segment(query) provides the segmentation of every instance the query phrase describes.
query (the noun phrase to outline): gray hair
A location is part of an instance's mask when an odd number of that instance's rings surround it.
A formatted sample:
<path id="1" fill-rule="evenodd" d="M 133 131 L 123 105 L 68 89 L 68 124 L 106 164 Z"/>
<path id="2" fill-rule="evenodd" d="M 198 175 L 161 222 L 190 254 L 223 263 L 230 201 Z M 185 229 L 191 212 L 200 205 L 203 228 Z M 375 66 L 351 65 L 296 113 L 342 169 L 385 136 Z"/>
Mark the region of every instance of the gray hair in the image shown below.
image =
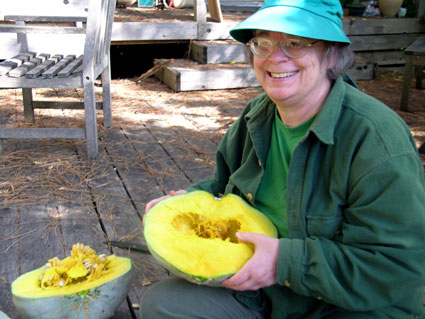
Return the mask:
<path id="1" fill-rule="evenodd" d="M 327 69 L 327 75 L 330 80 L 334 80 L 354 66 L 355 62 L 355 57 L 354 53 L 349 45 L 343 43 L 337 42 L 326 42 L 326 49 L 324 57 L 332 67 Z"/>

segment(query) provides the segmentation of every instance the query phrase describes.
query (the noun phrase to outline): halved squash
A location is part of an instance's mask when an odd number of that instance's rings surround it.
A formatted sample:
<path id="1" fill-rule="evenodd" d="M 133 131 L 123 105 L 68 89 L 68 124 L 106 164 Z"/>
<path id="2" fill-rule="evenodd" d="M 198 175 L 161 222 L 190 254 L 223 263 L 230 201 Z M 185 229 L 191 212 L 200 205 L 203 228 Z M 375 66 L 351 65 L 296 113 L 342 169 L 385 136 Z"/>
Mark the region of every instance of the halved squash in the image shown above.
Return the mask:
<path id="1" fill-rule="evenodd" d="M 95 251 L 89 247 L 81 244 L 75 244 L 70 256 L 62 260 L 55 258 L 50 259 L 46 265 L 24 274 L 16 279 L 11 286 L 14 305 L 22 319 L 56 319 L 60 318 L 87 319 L 103 319 L 110 318 L 115 312 L 117 308 L 125 298 L 130 288 L 132 264 L 130 259 L 113 255 L 108 256 L 102 255 L 97 256 Z"/>
<path id="2" fill-rule="evenodd" d="M 160 264 L 174 274 L 192 282 L 214 286 L 221 286 L 221 282 L 237 272 L 253 256 L 253 246 L 238 240 L 235 232 L 251 232 L 276 237 L 278 232 L 275 227 L 267 217 L 259 211 L 255 209 L 238 196 L 230 194 L 218 199 L 206 191 L 194 191 L 187 193 L 170 197 L 156 204 L 146 215 L 144 234 L 150 252 Z"/>

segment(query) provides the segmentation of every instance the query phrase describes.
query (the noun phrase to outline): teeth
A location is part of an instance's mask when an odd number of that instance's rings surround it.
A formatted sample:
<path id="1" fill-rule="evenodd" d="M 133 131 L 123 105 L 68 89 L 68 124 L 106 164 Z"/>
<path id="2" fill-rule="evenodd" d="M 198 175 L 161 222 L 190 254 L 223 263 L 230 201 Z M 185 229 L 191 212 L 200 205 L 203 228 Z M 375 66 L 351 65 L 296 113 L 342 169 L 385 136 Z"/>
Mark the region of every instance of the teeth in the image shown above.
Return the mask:
<path id="1" fill-rule="evenodd" d="M 297 72 L 285 72 L 283 73 L 270 73 L 273 78 L 282 78 L 289 77 L 295 74 Z"/>

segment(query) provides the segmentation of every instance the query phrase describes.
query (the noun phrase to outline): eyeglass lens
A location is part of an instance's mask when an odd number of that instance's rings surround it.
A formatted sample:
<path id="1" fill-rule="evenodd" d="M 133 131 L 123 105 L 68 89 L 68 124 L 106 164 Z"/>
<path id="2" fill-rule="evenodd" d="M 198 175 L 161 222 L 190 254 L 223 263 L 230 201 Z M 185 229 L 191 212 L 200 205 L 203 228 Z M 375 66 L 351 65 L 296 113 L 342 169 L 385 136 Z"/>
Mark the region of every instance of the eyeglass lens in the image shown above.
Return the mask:
<path id="1" fill-rule="evenodd" d="M 249 44 L 251 51 L 256 55 L 263 58 L 269 57 L 274 51 L 275 45 L 279 45 L 279 46 L 284 54 L 291 58 L 301 58 L 306 54 L 306 50 L 310 45 L 308 42 L 302 39 L 290 38 L 284 39 L 279 42 L 274 42 L 273 40 L 263 37 L 256 37 L 251 40 Z"/>

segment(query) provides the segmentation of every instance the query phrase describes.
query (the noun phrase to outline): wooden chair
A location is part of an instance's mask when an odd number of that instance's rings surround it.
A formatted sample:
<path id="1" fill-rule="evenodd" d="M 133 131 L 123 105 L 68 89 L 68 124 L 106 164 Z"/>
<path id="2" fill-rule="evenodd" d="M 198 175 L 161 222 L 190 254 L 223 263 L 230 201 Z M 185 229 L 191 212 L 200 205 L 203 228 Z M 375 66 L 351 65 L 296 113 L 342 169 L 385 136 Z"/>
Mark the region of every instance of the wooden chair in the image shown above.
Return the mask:
<path id="1" fill-rule="evenodd" d="M 65 139 L 86 139 L 88 158 L 96 158 L 98 151 L 98 141 L 96 117 L 96 108 L 103 109 L 104 127 L 110 127 L 112 123 L 111 109 L 110 70 L 110 44 L 113 20 L 116 0 L 45 0 L 41 1 L 27 0 L 7 1 L 7 9 L 2 8 L 5 21 L 16 21 L 14 25 L 5 23 L 0 26 L 0 32 L 16 32 L 18 52 L 11 58 L 0 63 L 0 88 L 22 88 L 24 114 L 25 122 L 34 123 L 34 108 L 79 109 L 85 109 L 85 127 L 81 128 L 60 127 L 52 128 L 24 128 L 0 127 L 0 141 L 7 138 L 26 139 L 54 138 Z M 49 54 L 42 52 L 32 52 L 28 39 L 35 34 L 45 34 L 49 37 L 54 34 L 72 35 L 79 34 L 83 37 L 83 51 L 81 56 L 69 55 L 65 56 L 59 52 L 53 52 Z M 32 88 L 83 88 L 83 102 L 59 102 L 33 101 Z M 100 75 L 102 84 L 102 102 L 96 103 L 95 94 L 95 81 Z M 33 7 L 37 6 L 39 10 L 31 9 L 31 1 Z M 4 151 L 0 142 L 0 152 Z"/>

